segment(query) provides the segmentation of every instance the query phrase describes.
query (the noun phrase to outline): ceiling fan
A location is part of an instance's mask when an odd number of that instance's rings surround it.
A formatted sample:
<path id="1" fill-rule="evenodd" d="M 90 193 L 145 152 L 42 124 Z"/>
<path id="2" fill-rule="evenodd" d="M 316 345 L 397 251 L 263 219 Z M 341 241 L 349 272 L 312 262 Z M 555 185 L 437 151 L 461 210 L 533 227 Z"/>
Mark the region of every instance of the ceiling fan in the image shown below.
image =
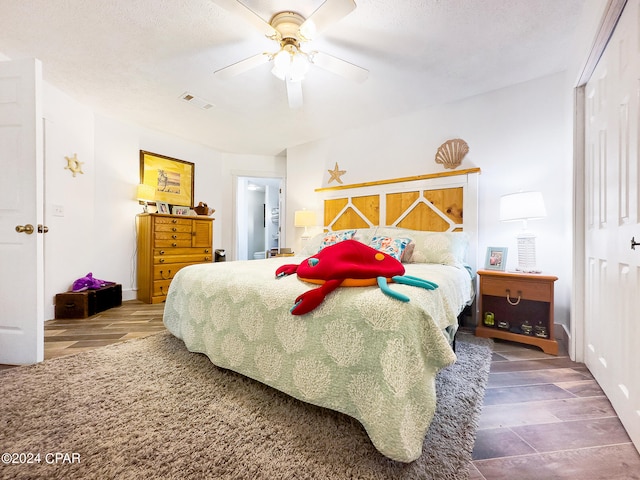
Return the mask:
<path id="1" fill-rule="evenodd" d="M 230 78 L 269 62 L 273 62 L 272 73 L 286 83 L 289 108 L 301 108 L 303 101 L 301 83 L 311 64 L 357 82 L 364 82 L 368 76 L 368 70 L 323 52 L 303 50 L 302 44 L 314 39 L 317 34 L 342 18 L 356 8 L 354 0 L 326 0 L 307 18 L 293 11 L 283 11 L 275 13 L 268 22 L 262 18 L 239 0 L 212 0 L 217 4 L 229 11 L 240 15 L 255 26 L 270 39 L 279 45 L 271 52 L 260 53 L 218 70 L 213 73 L 220 78 Z"/>

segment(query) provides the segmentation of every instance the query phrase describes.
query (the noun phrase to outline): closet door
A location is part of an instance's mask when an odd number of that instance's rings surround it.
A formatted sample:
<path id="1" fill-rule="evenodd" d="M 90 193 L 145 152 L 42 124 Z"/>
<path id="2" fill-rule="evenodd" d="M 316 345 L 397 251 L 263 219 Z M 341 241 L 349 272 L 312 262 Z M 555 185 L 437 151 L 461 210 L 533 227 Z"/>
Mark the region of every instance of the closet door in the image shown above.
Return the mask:
<path id="1" fill-rule="evenodd" d="M 640 329 L 640 246 L 632 248 L 632 239 L 640 241 L 638 184 L 640 180 L 638 164 L 638 134 L 640 110 L 638 102 L 640 91 L 640 38 L 638 34 L 639 0 L 629 0 L 615 31 L 586 88 L 585 163 L 585 242 L 586 254 L 585 277 L 585 363 L 607 395 L 636 446 L 640 448 Z"/>

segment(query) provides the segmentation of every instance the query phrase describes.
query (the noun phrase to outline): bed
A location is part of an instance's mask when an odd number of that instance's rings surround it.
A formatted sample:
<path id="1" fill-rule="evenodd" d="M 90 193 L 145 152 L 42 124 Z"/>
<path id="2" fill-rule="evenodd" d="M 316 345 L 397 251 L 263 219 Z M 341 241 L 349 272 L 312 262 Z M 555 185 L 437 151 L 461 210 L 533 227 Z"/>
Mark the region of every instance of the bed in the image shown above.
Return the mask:
<path id="1" fill-rule="evenodd" d="M 477 192 L 476 170 L 443 177 L 428 176 L 318 191 L 324 198 L 325 232 L 311 239 L 299 256 L 195 265 L 180 270 L 171 283 L 164 312 L 164 323 L 171 333 L 182 340 L 190 351 L 203 353 L 217 366 L 235 371 L 277 389 L 302 401 L 341 412 L 359 420 L 380 453 L 396 461 L 410 462 L 421 456 L 423 440 L 436 408 L 435 377 L 438 371 L 456 360 L 453 344 L 459 313 L 473 301 L 474 291 L 476 203 L 467 199 Z M 401 302 L 384 294 L 376 287 L 337 288 L 314 311 L 302 316 L 293 316 L 290 311 L 298 295 L 318 286 L 299 280 L 295 274 L 276 279 L 275 272 L 281 265 L 299 263 L 331 241 L 345 237 L 372 246 L 374 238 L 411 239 L 414 251 L 404 251 L 403 263 L 407 274 L 435 282 L 440 288 L 428 290 L 408 285 L 392 284 L 391 288 L 409 297 L 409 302 Z M 429 232 L 415 229 L 420 225 L 428 225 Z"/>

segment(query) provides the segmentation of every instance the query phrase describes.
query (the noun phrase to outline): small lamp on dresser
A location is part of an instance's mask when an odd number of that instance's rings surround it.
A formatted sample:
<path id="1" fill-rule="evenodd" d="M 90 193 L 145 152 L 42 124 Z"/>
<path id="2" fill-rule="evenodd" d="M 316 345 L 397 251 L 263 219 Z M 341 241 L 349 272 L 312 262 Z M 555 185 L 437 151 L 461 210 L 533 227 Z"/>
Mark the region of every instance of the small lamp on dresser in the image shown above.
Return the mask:
<path id="1" fill-rule="evenodd" d="M 546 211 L 543 198 L 541 192 L 520 192 L 504 195 L 500 199 L 500 221 L 506 222 L 513 221 L 523 221 L 523 230 L 516 235 L 518 246 L 518 265 L 516 270 L 525 273 L 540 273 L 541 271 L 536 265 L 535 241 L 536 235 L 527 228 L 528 220 L 540 219 L 546 217 Z"/>
<path id="2" fill-rule="evenodd" d="M 146 213 L 148 212 L 148 202 L 155 200 L 155 190 L 153 186 L 144 184 L 138 184 L 136 192 L 136 199 L 143 204 L 143 212 Z"/>

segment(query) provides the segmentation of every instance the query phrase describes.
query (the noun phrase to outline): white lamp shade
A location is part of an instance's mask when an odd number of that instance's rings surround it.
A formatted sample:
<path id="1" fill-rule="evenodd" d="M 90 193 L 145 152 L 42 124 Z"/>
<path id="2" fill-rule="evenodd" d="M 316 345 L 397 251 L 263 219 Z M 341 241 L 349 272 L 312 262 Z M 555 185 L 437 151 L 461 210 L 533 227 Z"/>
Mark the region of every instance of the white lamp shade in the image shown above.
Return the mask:
<path id="1" fill-rule="evenodd" d="M 136 192 L 136 199 L 143 201 L 151 201 L 155 200 L 155 189 L 153 186 L 144 184 L 138 184 Z"/>
<path id="2" fill-rule="evenodd" d="M 546 217 L 546 211 L 543 198 L 541 192 L 520 192 L 512 194 L 504 195 L 500 198 L 500 221 L 512 221 L 538 219 Z"/>
<path id="3" fill-rule="evenodd" d="M 302 210 L 298 211 L 295 211 L 294 218 L 294 223 L 295 227 L 308 227 L 316 225 L 316 216 L 315 212 L 306 210 Z"/>

